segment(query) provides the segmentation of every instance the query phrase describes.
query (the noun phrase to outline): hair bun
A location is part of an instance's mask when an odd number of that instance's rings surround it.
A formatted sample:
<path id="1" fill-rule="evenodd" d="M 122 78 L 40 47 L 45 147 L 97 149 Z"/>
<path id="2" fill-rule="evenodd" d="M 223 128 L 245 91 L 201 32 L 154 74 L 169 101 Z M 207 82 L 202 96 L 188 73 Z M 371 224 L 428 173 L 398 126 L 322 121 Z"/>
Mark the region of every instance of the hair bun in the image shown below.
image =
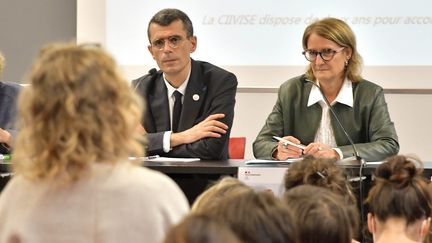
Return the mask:
<path id="1" fill-rule="evenodd" d="M 404 156 L 399 155 L 389 159 L 389 161 L 381 164 L 376 171 L 376 176 L 378 180 L 382 180 L 385 182 L 393 184 L 395 187 L 400 188 L 408 186 L 415 176 L 421 175 L 423 169 L 415 167 L 417 162 L 418 164 L 418 160 L 413 158 L 409 158 Z"/>

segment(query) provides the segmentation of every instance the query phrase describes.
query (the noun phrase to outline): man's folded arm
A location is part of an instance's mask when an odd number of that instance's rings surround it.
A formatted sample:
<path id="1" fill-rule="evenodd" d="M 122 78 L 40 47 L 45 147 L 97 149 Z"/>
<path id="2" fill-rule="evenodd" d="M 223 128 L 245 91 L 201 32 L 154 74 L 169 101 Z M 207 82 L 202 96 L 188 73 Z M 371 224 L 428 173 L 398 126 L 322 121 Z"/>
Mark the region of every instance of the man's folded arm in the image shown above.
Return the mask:
<path id="1" fill-rule="evenodd" d="M 163 136 L 165 132 L 160 132 L 156 133 L 146 133 L 147 139 L 146 149 L 147 155 L 160 155 L 164 153 L 163 148 Z"/>
<path id="2" fill-rule="evenodd" d="M 176 146 L 169 152 L 168 156 L 179 157 L 197 157 L 203 159 L 221 160 L 228 159 L 228 145 L 229 139 L 234 117 L 235 97 L 237 89 L 237 81 L 236 76 L 230 73 L 222 79 L 223 85 L 219 88 L 212 101 L 212 106 L 206 112 L 207 117 L 217 114 L 224 114 L 224 117 L 216 119 L 226 125 L 226 133 L 219 133 L 221 137 L 205 137 L 193 142 Z"/>

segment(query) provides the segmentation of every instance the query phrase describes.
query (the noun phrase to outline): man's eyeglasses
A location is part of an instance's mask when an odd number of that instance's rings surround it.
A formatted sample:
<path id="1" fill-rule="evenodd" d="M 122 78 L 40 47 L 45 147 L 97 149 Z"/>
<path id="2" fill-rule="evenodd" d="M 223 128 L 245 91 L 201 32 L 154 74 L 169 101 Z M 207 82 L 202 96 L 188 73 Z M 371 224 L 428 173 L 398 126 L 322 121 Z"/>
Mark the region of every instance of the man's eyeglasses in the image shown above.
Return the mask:
<path id="1" fill-rule="evenodd" d="M 306 50 L 302 52 L 302 53 L 308 61 L 313 62 L 315 61 L 318 56 L 319 55 L 324 61 L 328 61 L 332 60 L 336 53 L 338 53 L 342 51 L 345 47 L 342 47 L 338 50 L 334 50 L 329 48 L 321 50 L 320 52 L 313 50 Z"/>
<path id="2" fill-rule="evenodd" d="M 151 41 L 151 46 L 156 49 L 158 50 L 162 50 L 165 46 L 165 42 L 167 42 L 168 46 L 174 49 L 175 48 L 177 48 L 182 41 L 183 40 L 182 37 L 178 36 L 171 36 L 165 39 L 158 39 L 152 42 Z"/>

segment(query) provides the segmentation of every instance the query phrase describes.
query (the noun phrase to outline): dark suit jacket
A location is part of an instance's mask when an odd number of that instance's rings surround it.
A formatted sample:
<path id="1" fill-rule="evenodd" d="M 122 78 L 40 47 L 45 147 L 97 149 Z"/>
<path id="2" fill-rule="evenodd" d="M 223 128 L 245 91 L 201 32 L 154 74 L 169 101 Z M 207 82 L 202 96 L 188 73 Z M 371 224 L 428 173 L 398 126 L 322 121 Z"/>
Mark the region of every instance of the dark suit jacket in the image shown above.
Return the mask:
<path id="1" fill-rule="evenodd" d="M 398 139 L 394 125 L 390 118 L 382 87 L 365 80 L 358 82 L 353 82 L 353 108 L 337 102 L 333 107 L 341 122 L 356 145 L 359 155 L 367 161 L 379 161 L 398 153 L 399 149 Z M 253 144 L 254 157 L 270 159 L 274 151 L 277 147 L 277 142 L 272 139 L 272 135 L 281 137 L 290 135 L 296 137 L 304 144 L 308 144 L 313 142 L 321 120 L 322 107 L 317 103 L 307 108 L 307 104 L 312 84 L 305 82 L 305 76 L 299 76 L 287 81 L 281 85 L 279 89 L 278 98 L 273 110 L 268 117 L 265 124 Z M 345 158 L 353 155 L 353 149 L 348 140 L 331 114 L 331 123 L 338 148 L 340 148 Z"/>
<path id="2" fill-rule="evenodd" d="M 17 102 L 19 91 L 21 90 L 21 86 L 17 83 L 5 82 L 0 82 L 0 128 L 7 130 L 11 135 L 14 139 L 16 137 L 15 122 L 17 111 Z M 5 145 L 0 143 L 0 153 L 10 153 L 9 149 Z"/>
<path id="3" fill-rule="evenodd" d="M 234 115 L 235 97 L 237 86 L 237 80 L 235 75 L 211 64 L 206 62 L 196 61 L 192 60 L 192 68 L 189 80 L 184 97 L 183 106 L 179 124 L 179 132 L 189 129 L 203 120 L 212 114 L 222 113 L 226 116 L 220 120 L 229 127 L 228 131 L 220 138 L 205 138 L 189 144 L 185 144 L 175 147 L 168 153 L 164 153 L 163 148 L 163 133 L 171 130 L 170 125 L 170 119 L 166 85 L 163 80 L 162 72 L 153 70 L 149 74 L 135 80 L 132 83 L 133 88 L 143 97 L 146 103 L 146 108 L 142 122 L 143 125 L 148 134 L 147 138 L 148 140 L 147 151 L 148 155 L 153 155 L 157 154 L 162 156 L 177 157 L 197 157 L 203 159 L 212 159 L 219 160 L 228 159 L 228 143 Z M 195 101 L 193 95 L 198 95 L 199 99 Z"/>

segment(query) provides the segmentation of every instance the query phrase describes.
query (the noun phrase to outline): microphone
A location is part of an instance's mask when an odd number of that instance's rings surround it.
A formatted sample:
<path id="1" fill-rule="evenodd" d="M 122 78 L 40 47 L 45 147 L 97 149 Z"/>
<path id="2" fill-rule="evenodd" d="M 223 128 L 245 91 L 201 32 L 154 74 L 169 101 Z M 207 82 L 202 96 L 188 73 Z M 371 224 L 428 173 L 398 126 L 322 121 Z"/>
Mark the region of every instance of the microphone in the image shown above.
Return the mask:
<path id="1" fill-rule="evenodd" d="M 157 73 L 157 69 L 155 68 L 153 68 L 149 70 L 148 73 L 152 76 L 156 74 Z"/>
<path id="2" fill-rule="evenodd" d="M 339 117 L 338 116 L 328 100 L 324 93 L 319 85 L 318 85 L 313 81 L 306 79 L 304 80 L 309 83 L 310 83 L 316 87 L 317 87 L 321 94 L 325 102 L 340 128 L 341 128 L 345 136 L 348 140 L 353 149 L 354 152 L 353 157 L 342 159 L 338 162 L 338 164 L 345 165 L 358 165 L 362 166 L 365 162 L 364 160 L 359 154 L 353 141 L 340 121 Z M 354 161 L 353 159 L 354 156 Z"/>
<path id="3" fill-rule="evenodd" d="M 309 80 L 305 78 L 304 80 L 318 88 L 325 102 L 329 108 L 333 116 L 341 129 L 348 140 L 353 149 L 354 153 L 354 159 L 351 157 L 344 159 L 338 161 L 337 164 L 347 166 L 359 166 L 359 176 L 358 174 L 359 188 L 360 214 L 362 225 L 365 221 L 364 216 L 363 189 L 363 168 L 366 163 L 362 157 L 359 154 L 353 141 L 340 121 L 338 116 L 325 95 L 320 86 L 313 81 Z M 354 181 L 358 178 L 351 178 L 350 181 Z"/>

